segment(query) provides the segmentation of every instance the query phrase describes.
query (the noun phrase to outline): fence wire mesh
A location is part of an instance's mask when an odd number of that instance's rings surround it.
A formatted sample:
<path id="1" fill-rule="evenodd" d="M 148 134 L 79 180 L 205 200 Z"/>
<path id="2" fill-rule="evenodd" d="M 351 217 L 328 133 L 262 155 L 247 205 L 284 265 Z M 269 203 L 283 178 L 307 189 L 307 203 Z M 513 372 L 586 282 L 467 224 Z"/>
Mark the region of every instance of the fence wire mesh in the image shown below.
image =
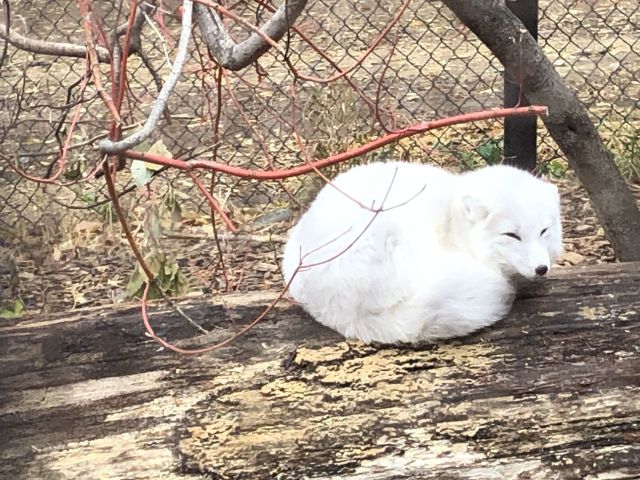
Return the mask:
<path id="1" fill-rule="evenodd" d="M 314 43 L 315 49 L 295 31 L 281 42 L 284 53 L 271 51 L 242 71 L 225 73 L 220 129 L 217 139 L 209 120 L 217 108 L 214 71 L 207 71 L 208 55 L 201 41 L 192 41 L 187 68 L 167 107 L 168 114 L 145 147 L 159 139 L 175 158 L 212 158 L 214 153 L 220 162 L 251 168 L 281 168 L 304 162 L 292 132 L 291 70 L 283 60 L 285 54 L 293 68 L 307 75 L 326 77 L 336 73 L 333 63 L 345 68 L 355 64 L 407 2 L 407 10 L 377 48 L 347 76 L 365 96 L 380 105 L 380 118 L 373 118 L 369 105 L 345 79 L 325 84 L 300 84 L 294 108 L 309 151 L 318 159 L 361 144 L 382 134 L 393 112 L 400 125 L 502 105 L 503 80 L 499 61 L 438 1 L 319 0 L 310 2 L 295 26 Z M 608 146 L 622 160 L 637 151 L 640 126 L 640 6 L 636 0 L 540 0 L 539 42 L 562 76 L 586 104 Z M 84 71 L 85 60 L 35 54 L 8 45 L 8 56 L 0 73 L 0 138 L 3 150 L 32 176 L 54 171 Z M 111 116 L 90 84 L 71 143 L 69 165 L 63 175 L 69 186 L 40 186 L 19 176 L 5 164 L 0 162 L 0 226 L 3 236 L 41 244 L 42 232 L 67 233 L 74 223 L 90 214 L 109 215 L 103 180 L 72 184 L 87 166 L 100 160 L 94 144 L 109 128 Z M 131 56 L 127 74 L 130 95 L 125 105 L 125 132 L 143 122 L 169 69 L 174 45 L 179 33 L 179 2 L 165 0 L 161 5 L 162 17 L 155 17 L 143 31 L 142 44 L 147 57 Z M 440 162 L 453 158 L 465 168 L 500 153 L 502 130 L 500 121 L 435 131 L 374 152 L 366 158 L 394 157 Z M 312 175 L 283 182 L 258 182 L 218 176 L 214 191 L 241 223 L 263 225 L 276 218 L 287 202 L 307 203 L 317 186 Z M 10 26 L 25 37 L 84 44 L 81 18 L 75 0 L 38 1 L 24 0 L 15 5 Z M 181 176 L 169 171 L 160 173 L 156 188 L 166 203 L 179 204 L 183 216 L 207 213 L 207 202 Z M 227 7 L 253 23 L 262 24 L 270 13 L 259 1 L 240 1 Z M 121 23 L 127 13 L 118 2 L 95 2 L 96 13 L 111 27 Z M 543 166 L 563 156 L 541 126 L 538 157 Z M 135 195 L 122 195 L 124 205 L 133 210 L 141 201 Z M 124 192 L 135 191 L 125 173 L 120 189 Z M 241 40 L 248 32 L 236 24 L 231 31 Z M 108 69 L 102 66 L 105 88 L 109 87 Z"/>

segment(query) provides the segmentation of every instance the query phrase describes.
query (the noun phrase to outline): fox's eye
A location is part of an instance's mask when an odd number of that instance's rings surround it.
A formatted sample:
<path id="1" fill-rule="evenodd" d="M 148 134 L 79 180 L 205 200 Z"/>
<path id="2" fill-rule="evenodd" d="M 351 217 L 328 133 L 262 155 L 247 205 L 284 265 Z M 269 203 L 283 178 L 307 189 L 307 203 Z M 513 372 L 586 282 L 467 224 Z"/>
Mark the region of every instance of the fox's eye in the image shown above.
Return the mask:
<path id="1" fill-rule="evenodd" d="M 508 232 L 503 234 L 504 235 L 513 238 L 519 241 L 521 240 L 520 236 L 519 236 L 515 233 L 511 232 Z"/>
<path id="2" fill-rule="evenodd" d="M 546 228 L 545 228 L 541 231 L 540 236 L 542 236 L 546 233 L 548 229 Z"/>

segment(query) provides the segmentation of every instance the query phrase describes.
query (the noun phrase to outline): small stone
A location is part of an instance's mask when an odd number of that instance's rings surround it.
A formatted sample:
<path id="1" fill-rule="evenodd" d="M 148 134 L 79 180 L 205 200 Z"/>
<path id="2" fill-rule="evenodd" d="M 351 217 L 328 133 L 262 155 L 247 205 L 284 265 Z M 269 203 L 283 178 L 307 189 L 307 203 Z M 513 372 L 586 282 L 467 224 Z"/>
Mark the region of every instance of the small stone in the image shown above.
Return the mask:
<path id="1" fill-rule="evenodd" d="M 270 212 L 265 213 L 259 216 L 254 220 L 253 225 L 256 226 L 263 226 L 270 225 L 276 223 L 290 220 L 293 216 L 293 212 L 288 208 L 281 208 Z"/>
<path id="2" fill-rule="evenodd" d="M 576 265 L 585 261 L 585 257 L 577 253 L 573 252 L 566 252 L 561 258 L 562 261 L 566 261 L 572 265 Z"/>

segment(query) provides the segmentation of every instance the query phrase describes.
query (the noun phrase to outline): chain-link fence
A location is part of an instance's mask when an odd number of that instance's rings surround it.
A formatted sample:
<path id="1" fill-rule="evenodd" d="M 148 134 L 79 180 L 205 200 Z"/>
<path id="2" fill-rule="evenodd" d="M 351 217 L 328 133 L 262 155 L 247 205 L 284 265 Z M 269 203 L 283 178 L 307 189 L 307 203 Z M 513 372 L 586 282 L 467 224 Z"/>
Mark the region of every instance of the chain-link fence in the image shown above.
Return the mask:
<path id="1" fill-rule="evenodd" d="M 357 146 L 382 134 L 395 118 L 399 125 L 502 105 L 503 80 L 499 61 L 438 1 L 317 0 L 310 3 L 279 51 L 270 51 L 242 72 L 226 72 L 219 103 L 214 72 L 202 41 L 193 40 L 187 69 L 169 103 L 166 117 L 144 149 L 159 139 L 175 158 L 215 158 L 220 162 L 251 168 L 281 168 L 304 162 L 292 128 L 292 67 L 308 76 L 329 77 L 340 67 L 357 66 L 344 78 L 328 83 L 300 82 L 293 109 L 310 154 L 319 158 Z M 563 77 L 587 105 L 607 144 L 623 163 L 640 148 L 640 6 L 636 0 L 540 0 L 539 41 Z M 0 131 L 2 150 L 31 175 L 43 175 L 53 171 L 65 140 L 84 69 L 84 60 L 34 54 L 8 45 L 8 55 L 0 72 Z M 62 185 L 41 186 L 27 180 L 0 163 L 0 227 L 27 245 L 45 231 L 64 234 L 77 219 L 109 209 L 103 180 L 74 183 L 100 159 L 95 144 L 109 129 L 111 116 L 90 84 L 72 139 Z M 131 56 L 128 70 L 129 94 L 123 108 L 126 133 L 144 121 L 163 78 L 167 76 L 180 25 L 178 2 L 166 0 L 142 33 L 142 47 L 147 57 Z M 374 152 L 368 158 L 394 156 L 434 162 L 456 161 L 463 169 L 501 157 L 502 125 L 497 121 L 435 131 Z M 265 225 L 288 202 L 306 203 L 316 188 L 310 176 L 283 182 L 258 182 L 219 176 L 214 191 L 241 225 Z M 75 0 L 46 2 L 26 0 L 14 4 L 10 26 L 21 35 L 50 41 L 84 43 L 80 16 Z M 167 203 L 179 204 L 182 215 L 207 211 L 205 199 L 181 176 L 169 171 L 159 174 L 159 194 Z M 271 13 L 260 1 L 245 0 L 226 6 L 253 23 L 261 24 Z M 112 28 L 127 17 L 119 2 L 93 2 L 104 25 Z M 559 150 L 540 128 L 539 161 L 557 174 Z M 398 22 L 364 60 L 360 58 L 407 3 L 407 8 Z M 124 205 L 133 206 L 141 202 L 132 185 L 120 184 Z M 240 38 L 248 33 L 236 24 L 231 30 Z M 109 88 L 108 68 L 102 66 L 105 88 Z M 211 128 L 216 114 L 220 117 L 218 134 Z"/>

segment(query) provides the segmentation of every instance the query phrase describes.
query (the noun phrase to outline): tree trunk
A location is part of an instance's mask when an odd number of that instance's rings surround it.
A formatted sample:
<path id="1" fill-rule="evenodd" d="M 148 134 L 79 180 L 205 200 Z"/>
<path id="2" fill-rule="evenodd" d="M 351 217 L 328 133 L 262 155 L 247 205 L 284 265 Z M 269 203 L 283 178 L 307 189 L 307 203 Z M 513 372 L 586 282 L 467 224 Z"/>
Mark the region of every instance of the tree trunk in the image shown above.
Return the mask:
<path id="1" fill-rule="evenodd" d="M 474 34 L 485 44 L 504 66 L 508 77 L 520 83 L 523 93 L 532 104 L 549 106 L 549 115 L 543 119 L 548 131 L 564 153 L 588 193 L 598 217 L 620 261 L 640 261 L 640 212 L 611 155 L 602 143 L 585 107 L 563 81 L 540 47 L 527 31 L 522 23 L 505 5 L 503 0 L 442 0 Z"/>
<path id="2" fill-rule="evenodd" d="M 631 479 L 640 475 L 640 328 L 640 263 L 565 270 L 523 294 L 506 320 L 471 336 L 430 346 L 386 348 L 349 343 L 309 319 L 299 308 L 282 301 L 263 323 L 229 347 L 197 358 L 156 351 L 158 345 L 143 335 L 139 307 L 112 307 L 0 322 L 0 478 L 19 479 L 256 479 L 384 480 L 389 479 L 526 479 L 530 480 Z M 226 296 L 216 303 L 200 299 L 180 304 L 184 311 L 214 333 L 196 336 L 192 327 L 165 308 L 155 308 L 151 320 L 158 333 L 182 344 L 207 343 L 226 337 L 254 318 L 275 293 Z"/>

